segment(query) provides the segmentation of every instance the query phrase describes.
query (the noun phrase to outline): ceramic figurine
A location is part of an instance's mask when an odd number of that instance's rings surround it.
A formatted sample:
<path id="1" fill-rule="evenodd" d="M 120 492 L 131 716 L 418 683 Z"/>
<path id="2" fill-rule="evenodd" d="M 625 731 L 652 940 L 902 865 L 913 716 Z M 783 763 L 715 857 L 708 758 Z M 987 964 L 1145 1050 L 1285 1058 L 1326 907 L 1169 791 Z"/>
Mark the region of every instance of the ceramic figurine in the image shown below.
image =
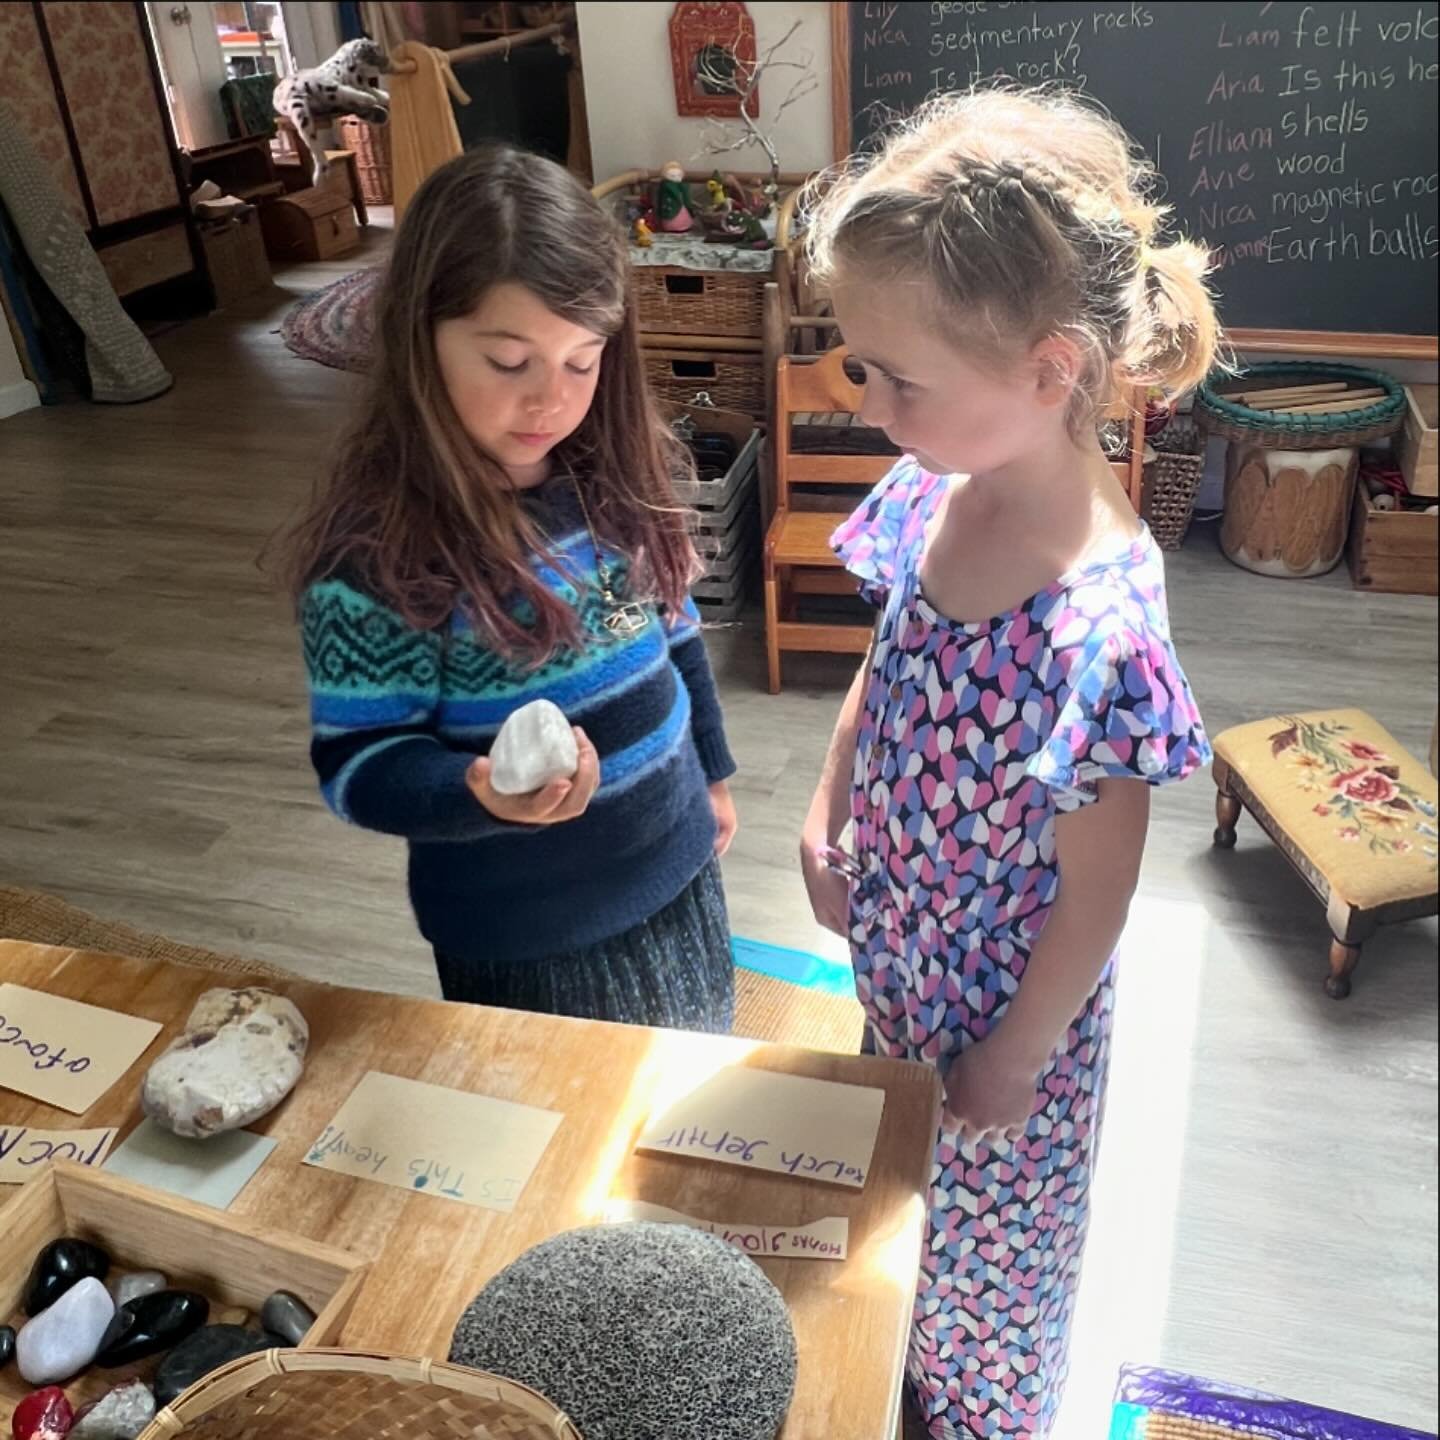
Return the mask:
<path id="1" fill-rule="evenodd" d="M 686 233 L 692 228 L 693 218 L 688 207 L 688 192 L 685 181 L 683 167 L 677 162 L 666 163 L 662 171 L 662 178 L 656 190 L 656 210 L 660 230 L 670 233 Z"/>
<path id="2" fill-rule="evenodd" d="M 640 248 L 650 248 L 653 244 L 653 232 L 643 216 L 635 218 L 633 225 L 633 243 Z"/>

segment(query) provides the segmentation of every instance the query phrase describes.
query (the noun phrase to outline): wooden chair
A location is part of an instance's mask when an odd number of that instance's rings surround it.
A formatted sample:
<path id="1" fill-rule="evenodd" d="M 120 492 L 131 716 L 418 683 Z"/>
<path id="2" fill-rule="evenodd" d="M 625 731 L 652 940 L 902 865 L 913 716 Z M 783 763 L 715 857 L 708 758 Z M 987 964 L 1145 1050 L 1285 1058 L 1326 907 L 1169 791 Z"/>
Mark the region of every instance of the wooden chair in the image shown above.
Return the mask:
<path id="1" fill-rule="evenodd" d="M 811 364 L 785 350 L 805 349 L 812 353 L 829 342 L 836 324 L 832 317 L 795 314 L 786 286 L 766 285 L 765 352 L 767 374 L 772 375 L 767 420 L 771 437 L 769 483 L 761 500 L 767 531 L 764 560 L 769 690 L 777 694 L 781 687 L 781 656 L 786 649 L 862 654 L 870 641 L 868 625 L 804 622 L 796 611 L 796 597 L 851 595 L 856 588 L 828 547 L 828 537 L 854 507 L 837 505 L 833 491 L 840 486 L 862 488 L 875 484 L 894 463 L 895 456 L 793 454 L 792 417 L 803 412 L 859 413 L 864 387 L 850 380 L 843 369 L 848 352 L 843 344 L 824 352 L 823 358 Z M 1144 396 L 1134 391 L 1120 398 L 1111 417 L 1128 421 L 1128 452 L 1112 466 L 1138 514 L 1142 500 L 1144 452 Z M 832 491 L 828 499 L 817 498 L 813 492 L 822 485 Z"/>
<path id="2" fill-rule="evenodd" d="M 860 495 L 881 479 L 896 462 L 894 454 L 794 453 L 792 427 L 796 414 L 859 415 L 864 391 L 844 373 L 847 350 L 838 346 L 813 363 L 782 355 L 776 367 L 775 420 L 772 431 L 775 491 L 774 508 L 765 543 L 764 567 L 769 690 L 777 694 L 781 687 L 781 654 L 786 650 L 863 654 L 868 647 L 872 627 L 868 621 L 828 622 L 801 619 L 796 607 L 797 596 L 853 596 L 858 588 L 829 547 L 829 537 L 858 501 Z M 834 492 L 842 487 L 855 494 L 837 501 Z"/>

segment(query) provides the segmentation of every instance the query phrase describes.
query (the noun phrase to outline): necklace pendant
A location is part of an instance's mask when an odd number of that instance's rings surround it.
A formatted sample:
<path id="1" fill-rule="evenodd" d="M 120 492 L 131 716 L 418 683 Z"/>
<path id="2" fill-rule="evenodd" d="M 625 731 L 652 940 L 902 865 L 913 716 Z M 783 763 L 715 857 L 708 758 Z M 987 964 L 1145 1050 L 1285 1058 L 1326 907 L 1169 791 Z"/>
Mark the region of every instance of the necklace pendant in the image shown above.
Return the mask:
<path id="1" fill-rule="evenodd" d="M 605 629 L 614 636 L 625 637 L 636 635 L 645 629 L 648 623 L 648 618 L 643 607 L 634 603 L 621 603 L 611 611 L 604 621 Z"/>

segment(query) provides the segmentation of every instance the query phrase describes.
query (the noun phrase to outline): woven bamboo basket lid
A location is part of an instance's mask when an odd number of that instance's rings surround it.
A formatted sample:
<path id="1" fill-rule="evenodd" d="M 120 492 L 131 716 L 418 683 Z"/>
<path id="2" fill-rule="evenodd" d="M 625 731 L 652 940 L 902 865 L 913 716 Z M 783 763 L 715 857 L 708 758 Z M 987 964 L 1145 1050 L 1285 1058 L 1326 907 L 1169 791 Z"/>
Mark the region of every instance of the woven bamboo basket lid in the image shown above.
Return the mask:
<path id="1" fill-rule="evenodd" d="M 275 1349 L 237 1360 L 203 1378 L 157 1415 L 139 1440 L 361 1440 L 390 1435 L 415 1440 L 584 1440 L 567 1417 L 531 1389 L 498 1376 L 428 1360 L 337 1349 Z"/>

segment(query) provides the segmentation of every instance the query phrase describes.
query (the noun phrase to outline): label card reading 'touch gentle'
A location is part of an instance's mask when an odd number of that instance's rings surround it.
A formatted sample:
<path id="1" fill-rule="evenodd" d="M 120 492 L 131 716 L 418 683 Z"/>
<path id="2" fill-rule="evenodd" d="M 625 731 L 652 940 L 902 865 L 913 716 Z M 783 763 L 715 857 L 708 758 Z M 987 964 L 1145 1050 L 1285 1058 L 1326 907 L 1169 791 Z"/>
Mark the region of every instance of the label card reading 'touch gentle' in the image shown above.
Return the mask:
<path id="1" fill-rule="evenodd" d="M 163 1028 L 159 1023 L 8 983 L 0 985 L 0 1086 L 77 1114 L 84 1113 L 130 1068 Z"/>
<path id="2" fill-rule="evenodd" d="M 563 1118 L 557 1113 L 377 1072 L 367 1073 L 305 1156 L 304 1163 L 403 1189 L 503 1212 L 511 1210 Z"/>
<path id="3" fill-rule="evenodd" d="M 883 1090 L 747 1068 L 725 1068 L 688 1094 L 657 1111 L 646 1126 L 636 1148 L 683 1155 L 859 1188 L 864 1187 L 884 1103 Z"/>

